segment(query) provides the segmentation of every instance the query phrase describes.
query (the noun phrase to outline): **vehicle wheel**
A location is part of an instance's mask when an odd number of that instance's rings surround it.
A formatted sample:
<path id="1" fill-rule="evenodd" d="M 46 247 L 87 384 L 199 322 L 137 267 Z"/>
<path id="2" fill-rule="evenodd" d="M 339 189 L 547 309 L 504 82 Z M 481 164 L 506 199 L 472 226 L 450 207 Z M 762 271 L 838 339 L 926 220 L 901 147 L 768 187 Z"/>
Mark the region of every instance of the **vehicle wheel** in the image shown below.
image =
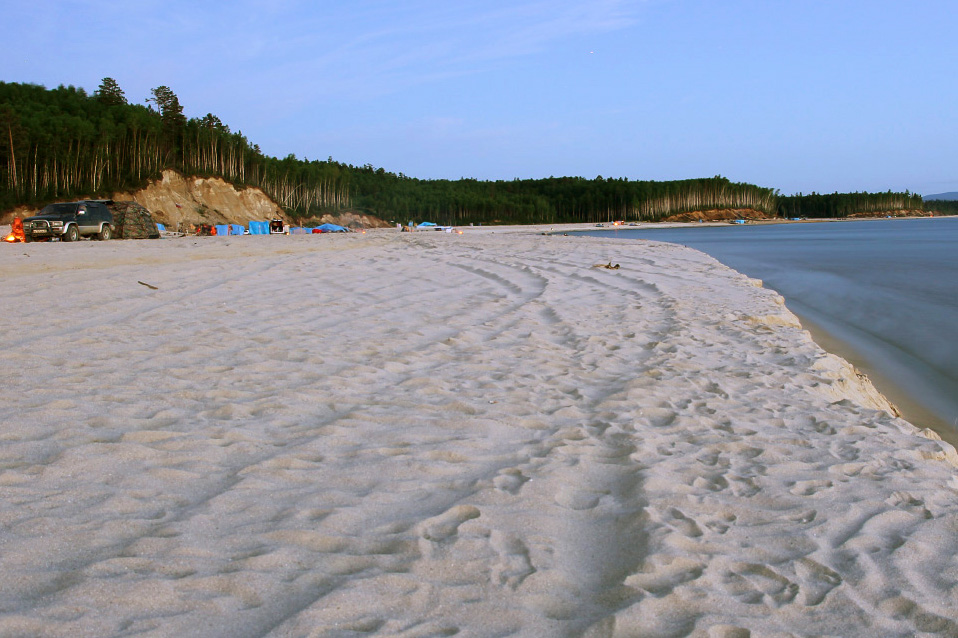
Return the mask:
<path id="1" fill-rule="evenodd" d="M 112 237 L 112 228 L 108 225 L 103 225 L 102 230 L 98 233 L 97 238 L 103 241 L 110 240 Z"/>
<path id="2" fill-rule="evenodd" d="M 78 229 L 76 225 L 70 225 L 66 232 L 62 235 L 62 240 L 66 242 L 74 242 L 79 240 L 79 233 Z"/>

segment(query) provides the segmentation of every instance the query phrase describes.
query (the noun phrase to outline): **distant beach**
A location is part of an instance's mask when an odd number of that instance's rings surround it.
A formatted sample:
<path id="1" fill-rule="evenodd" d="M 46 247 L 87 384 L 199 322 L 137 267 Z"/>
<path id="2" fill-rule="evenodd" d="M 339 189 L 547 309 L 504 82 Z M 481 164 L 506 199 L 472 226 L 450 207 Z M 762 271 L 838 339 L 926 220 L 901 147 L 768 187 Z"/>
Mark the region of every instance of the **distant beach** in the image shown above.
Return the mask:
<path id="1" fill-rule="evenodd" d="M 0 635 L 61 636 L 591 636 L 958 636 L 958 453 L 934 433 L 894 416 L 891 404 L 846 361 L 819 348 L 776 292 L 695 250 L 663 243 L 562 235 L 563 227 L 465 228 L 463 234 L 382 230 L 332 236 L 250 236 L 0 245 L 4 393 L 0 474 Z"/>

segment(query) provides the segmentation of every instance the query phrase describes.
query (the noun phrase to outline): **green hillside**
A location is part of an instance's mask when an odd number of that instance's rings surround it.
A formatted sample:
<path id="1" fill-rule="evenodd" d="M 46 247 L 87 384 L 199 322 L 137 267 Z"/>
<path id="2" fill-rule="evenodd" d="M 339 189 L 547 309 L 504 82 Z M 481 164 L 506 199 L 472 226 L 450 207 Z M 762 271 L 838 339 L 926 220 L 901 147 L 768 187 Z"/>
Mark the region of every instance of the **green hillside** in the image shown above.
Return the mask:
<path id="1" fill-rule="evenodd" d="M 210 113 L 201 118 L 186 118 L 176 94 L 166 85 L 153 89 L 146 105 L 131 104 L 115 81 L 107 77 L 92 94 L 70 85 L 50 89 L 34 84 L 0 83 L 0 210 L 82 197 L 105 197 L 116 191 L 140 188 L 169 168 L 188 175 L 221 177 L 235 185 L 260 187 L 293 217 L 312 217 L 346 210 L 371 214 L 389 220 L 428 220 L 443 224 L 600 222 L 614 219 L 652 221 L 691 211 L 745 209 L 786 217 L 842 217 L 864 212 L 877 214 L 894 210 L 922 210 L 922 197 L 910 193 L 848 194 L 781 196 L 777 190 L 716 177 L 671 181 L 638 181 L 621 178 L 568 177 L 504 181 L 456 180 L 422 180 L 367 165 L 358 167 L 333 161 L 303 161 L 291 155 L 281 159 L 264 155 L 257 145 Z"/>

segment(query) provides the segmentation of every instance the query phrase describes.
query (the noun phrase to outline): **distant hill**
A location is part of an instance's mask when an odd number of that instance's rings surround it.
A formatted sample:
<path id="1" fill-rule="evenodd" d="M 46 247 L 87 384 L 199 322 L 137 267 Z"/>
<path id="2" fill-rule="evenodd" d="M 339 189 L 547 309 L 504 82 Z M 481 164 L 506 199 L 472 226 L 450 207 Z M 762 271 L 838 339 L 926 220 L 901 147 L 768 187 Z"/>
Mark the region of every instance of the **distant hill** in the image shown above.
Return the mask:
<path id="1" fill-rule="evenodd" d="M 923 200 L 927 201 L 930 200 L 939 200 L 954 201 L 958 200 L 958 192 L 946 192 L 948 193 L 943 193 L 923 196 Z"/>

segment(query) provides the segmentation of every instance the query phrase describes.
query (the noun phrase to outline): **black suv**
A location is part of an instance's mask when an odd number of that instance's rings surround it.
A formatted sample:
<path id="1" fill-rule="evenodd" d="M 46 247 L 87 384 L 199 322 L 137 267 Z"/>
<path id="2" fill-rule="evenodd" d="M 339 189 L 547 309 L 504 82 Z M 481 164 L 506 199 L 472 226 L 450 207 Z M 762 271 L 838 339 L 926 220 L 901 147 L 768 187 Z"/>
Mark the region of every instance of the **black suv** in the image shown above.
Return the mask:
<path id="1" fill-rule="evenodd" d="M 82 236 L 94 237 L 101 240 L 111 239 L 113 235 L 113 215 L 106 205 L 112 203 L 110 200 L 85 200 L 75 202 L 50 204 L 44 207 L 37 215 L 24 219 L 23 224 L 25 240 L 27 242 L 57 238 L 67 241 L 76 241 Z"/>

